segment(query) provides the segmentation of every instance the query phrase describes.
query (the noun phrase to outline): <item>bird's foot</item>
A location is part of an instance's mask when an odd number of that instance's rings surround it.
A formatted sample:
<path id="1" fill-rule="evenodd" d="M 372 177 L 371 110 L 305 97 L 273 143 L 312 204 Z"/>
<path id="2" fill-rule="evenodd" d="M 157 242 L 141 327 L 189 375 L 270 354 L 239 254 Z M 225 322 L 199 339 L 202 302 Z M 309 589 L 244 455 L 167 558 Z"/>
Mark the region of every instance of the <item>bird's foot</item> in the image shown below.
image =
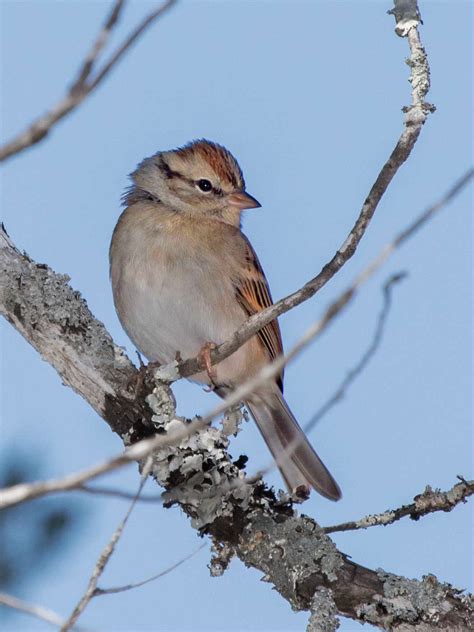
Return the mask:
<path id="1" fill-rule="evenodd" d="M 211 351 L 215 349 L 218 346 L 212 342 L 207 342 L 201 349 L 198 355 L 198 359 L 201 364 L 203 364 L 210 382 L 210 384 L 207 390 L 211 391 L 215 390 L 216 386 L 217 373 L 216 372 L 212 365 L 211 355 Z"/>
<path id="2" fill-rule="evenodd" d="M 301 503 L 308 499 L 310 496 L 311 489 L 309 485 L 301 485 L 293 489 L 291 496 L 294 503 Z"/>

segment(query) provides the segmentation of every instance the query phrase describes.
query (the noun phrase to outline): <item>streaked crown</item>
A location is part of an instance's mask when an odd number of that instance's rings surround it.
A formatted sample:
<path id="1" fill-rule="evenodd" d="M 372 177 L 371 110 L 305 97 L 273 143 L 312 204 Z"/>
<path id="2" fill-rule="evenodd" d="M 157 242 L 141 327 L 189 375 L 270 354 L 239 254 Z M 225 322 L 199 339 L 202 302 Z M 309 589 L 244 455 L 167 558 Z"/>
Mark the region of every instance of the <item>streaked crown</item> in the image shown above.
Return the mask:
<path id="1" fill-rule="evenodd" d="M 165 152 L 169 158 L 173 155 L 183 162 L 194 171 L 194 168 L 207 170 L 211 169 L 222 185 L 226 189 L 241 190 L 245 189 L 245 181 L 240 167 L 234 156 L 223 146 L 213 142 L 203 139 L 199 139 L 191 142 L 173 152 Z"/>

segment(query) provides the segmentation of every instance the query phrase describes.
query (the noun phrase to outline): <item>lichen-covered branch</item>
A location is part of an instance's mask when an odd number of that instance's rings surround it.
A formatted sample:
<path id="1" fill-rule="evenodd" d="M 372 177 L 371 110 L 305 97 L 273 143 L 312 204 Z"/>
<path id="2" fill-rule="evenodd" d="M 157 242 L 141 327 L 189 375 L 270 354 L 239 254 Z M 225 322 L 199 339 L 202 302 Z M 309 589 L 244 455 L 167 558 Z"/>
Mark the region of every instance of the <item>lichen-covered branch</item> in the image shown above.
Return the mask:
<path id="1" fill-rule="evenodd" d="M 310 609 L 316 591 L 321 587 L 330 589 L 339 614 L 375 624 L 383 629 L 405 625 L 415 629 L 465 630 L 472 613 L 470 603 L 456 591 L 431 577 L 420 582 L 401 578 L 363 568 L 341 555 L 321 528 L 309 518 L 297 516 L 285 494 L 277 499 L 261 482 L 249 483 L 242 470 L 244 463 L 232 461 L 227 451 L 229 432 L 237 433 L 238 423 L 226 422 L 226 432 L 206 426 L 209 417 L 189 423 L 176 417 L 172 394 L 166 384 L 159 382 L 147 399 L 148 406 L 127 392 L 126 384 L 135 373 L 134 367 L 122 351 L 115 346 L 102 324 L 95 320 L 81 297 L 68 286 L 66 278 L 21 254 L 13 245 L 4 232 L 0 232 L 0 265 L 2 270 L 0 301 L 1 312 L 59 373 L 64 381 L 82 395 L 122 438 L 126 443 L 156 432 L 164 433 L 132 446 L 141 450 L 134 458 L 143 458 L 151 451 L 148 442 L 158 449 L 153 456 L 152 474 L 166 490 L 165 501 L 166 505 L 179 504 L 190 517 L 195 528 L 213 537 L 216 554 L 212 564 L 213 574 L 221 574 L 234 554 L 247 564 L 261 570 L 280 592 L 295 608 Z M 357 278 L 351 294 L 394 248 L 392 244 Z M 417 221 L 397 242 L 402 243 L 435 212 L 428 209 L 421 224 Z M 323 320 L 329 319 L 334 310 L 330 309 Z M 459 191 L 461 186 L 458 182 L 454 190 Z M 318 591 L 319 599 L 326 593 Z"/>
<path id="2" fill-rule="evenodd" d="M 366 529 L 373 526 L 388 525 L 403 518 L 408 516 L 413 520 L 418 520 L 424 516 L 437 511 L 449 512 L 458 505 L 467 501 L 467 498 L 474 494 L 474 481 L 467 481 L 461 478 L 461 481 L 455 485 L 448 491 L 434 490 L 429 486 L 425 488 L 424 492 L 414 497 L 414 502 L 396 509 L 386 511 L 382 513 L 367 516 L 361 519 L 332 526 L 323 528 L 325 533 L 329 533 L 353 530 Z"/>
<path id="3" fill-rule="evenodd" d="M 79 71 L 78 76 L 69 89 L 64 97 L 53 106 L 44 114 L 40 116 L 23 131 L 7 143 L 0 147 L 0 163 L 43 140 L 57 123 L 82 103 L 98 86 L 109 73 L 122 57 L 141 36 L 150 25 L 174 4 L 177 0 L 166 0 L 162 5 L 150 12 L 115 51 L 94 76 L 93 70 L 98 61 L 111 32 L 118 22 L 125 0 L 116 0 L 90 51 L 86 56 Z"/>
<path id="4" fill-rule="evenodd" d="M 56 273 L 44 264 L 39 264 L 17 250 L 2 227 L 0 231 L 0 312 L 58 373 L 64 383 L 72 388 L 88 402 L 98 414 L 108 422 L 112 429 L 123 436 L 128 432 L 137 439 L 149 435 L 152 431 L 149 424 L 150 412 L 146 404 L 128 391 L 126 387 L 136 373 L 136 369 L 121 348 L 115 345 L 102 323 L 94 318 L 81 295 L 70 287 L 67 276 Z"/>
<path id="5" fill-rule="evenodd" d="M 472 601 L 450 586 L 441 583 L 433 576 L 424 577 L 422 581 L 410 580 L 381 571 L 367 569 L 349 560 L 339 552 L 320 526 L 309 517 L 297 515 L 285 493 L 277 497 L 260 481 L 250 484 L 242 470 L 244 463 L 233 462 L 227 452 L 228 440 L 227 431 L 207 426 L 174 447 L 167 446 L 154 454 L 151 473 L 166 490 L 165 506 L 179 504 L 199 531 L 210 535 L 214 541 L 214 555 L 211 565 L 211 573 L 216 577 L 224 572 L 234 555 L 248 566 L 259 569 L 265 577 L 295 609 L 314 610 L 316 593 L 321 608 L 324 600 L 329 609 L 335 607 L 338 614 L 363 622 L 367 621 L 382 629 L 402 629 L 429 630 L 463 630 L 473 623 Z M 172 409 L 172 395 L 164 384 L 158 384 L 148 400 L 154 412 L 152 422 L 160 432 L 172 430 L 179 421 Z M 168 399 L 167 413 L 163 414 L 163 401 Z"/>

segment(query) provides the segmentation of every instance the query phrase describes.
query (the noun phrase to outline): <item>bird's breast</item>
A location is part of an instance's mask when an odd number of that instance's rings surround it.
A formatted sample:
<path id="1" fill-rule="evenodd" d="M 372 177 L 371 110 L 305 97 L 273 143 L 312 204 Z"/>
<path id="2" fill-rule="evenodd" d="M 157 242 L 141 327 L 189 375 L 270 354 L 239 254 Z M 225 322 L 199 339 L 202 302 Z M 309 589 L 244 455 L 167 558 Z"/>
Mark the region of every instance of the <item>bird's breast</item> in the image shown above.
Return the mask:
<path id="1" fill-rule="evenodd" d="M 172 231 L 165 226 L 163 230 L 143 231 L 137 237 L 137 231 L 116 230 L 111 247 L 111 273 L 114 297 L 117 312 L 124 328 L 138 349 L 151 361 L 166 363 L 174 360 L 178 350 L 183 358 L 196 356 L 206 342 L 222 343 L 247 319 L 235 298 L 233 283 L 234 268 L 238 263 L 232 248 L 223 249 L 217 239 L 212 244 L 206 235 L 184 230 Z"/>

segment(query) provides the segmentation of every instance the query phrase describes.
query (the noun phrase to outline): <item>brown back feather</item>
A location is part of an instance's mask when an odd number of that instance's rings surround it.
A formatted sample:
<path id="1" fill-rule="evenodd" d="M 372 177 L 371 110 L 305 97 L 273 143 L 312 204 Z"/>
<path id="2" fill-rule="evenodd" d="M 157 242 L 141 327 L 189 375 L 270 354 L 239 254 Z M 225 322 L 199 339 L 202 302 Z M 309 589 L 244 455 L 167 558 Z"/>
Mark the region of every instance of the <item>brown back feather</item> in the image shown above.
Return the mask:
<path id="1" fill-rule="evenodd" d="M 243 272 L 241 277 L 237 280 L 235 289 L 237 299 L 249 317 L 272 305 L 273 303 L 268 283 L 256 254 L 247 238 L 243 235 L 247 249 L 245 253 L 247 264 Z M 275 319 L 260 330 L 257 335 L 261 342 L 271 361 L 275 360 L 277 357 L 283 353 L 283 348 L 281 334 L 277 319 Z M 277 379 L 278 387 L 283 393 L 283 378 L 284 374 L 283 369 Z"/>

